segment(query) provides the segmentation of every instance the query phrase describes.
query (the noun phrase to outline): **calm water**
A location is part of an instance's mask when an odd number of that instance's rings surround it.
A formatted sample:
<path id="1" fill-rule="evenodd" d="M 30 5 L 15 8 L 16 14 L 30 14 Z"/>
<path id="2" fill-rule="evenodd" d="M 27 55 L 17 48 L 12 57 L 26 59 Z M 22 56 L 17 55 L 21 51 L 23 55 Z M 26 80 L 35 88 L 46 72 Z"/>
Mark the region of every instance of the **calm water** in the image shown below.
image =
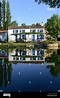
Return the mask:
<path id="1" fill-rule="evenodd" d="M 26 49 L 20 48 L 22 49 L 17 49 L 1 50 L 0 48 L 0 93 L 1 91 L 6 92 L 59 92 L 60 90 L 60 53 L 59 55 L 60 50 L 59 49 L 55 50 L 49 49 L 43 49 L 37 48 L 39 49 L 32 48 L 28 49 L 30 48 L 24 48 Z"/>

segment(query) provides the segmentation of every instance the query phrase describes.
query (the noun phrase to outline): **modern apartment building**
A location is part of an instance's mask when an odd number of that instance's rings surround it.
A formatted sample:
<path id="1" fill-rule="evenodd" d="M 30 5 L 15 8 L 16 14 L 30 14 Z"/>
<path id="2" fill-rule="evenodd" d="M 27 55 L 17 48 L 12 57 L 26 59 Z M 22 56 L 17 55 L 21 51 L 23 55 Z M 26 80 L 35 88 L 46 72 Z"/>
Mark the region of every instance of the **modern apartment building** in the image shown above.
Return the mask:
<path id="1" fill-rule="evenodd" d="M 44 26 L 15 26 L 13 27 L 9 27 L 8 30 L 8 39 L 9 43 L 12 39 L 13 42 L 16 42 L 20 40 L 28 42 L 26 41 L 42 41 L 46 40 L 45 30 Z"/>

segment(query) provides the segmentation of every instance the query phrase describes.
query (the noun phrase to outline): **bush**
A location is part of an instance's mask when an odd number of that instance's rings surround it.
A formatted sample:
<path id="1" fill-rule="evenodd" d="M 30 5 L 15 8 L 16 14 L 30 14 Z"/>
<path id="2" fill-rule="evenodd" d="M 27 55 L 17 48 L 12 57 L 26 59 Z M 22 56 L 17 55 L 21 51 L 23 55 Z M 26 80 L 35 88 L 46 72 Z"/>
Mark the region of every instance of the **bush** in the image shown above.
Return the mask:
<path id="1" fill-rule="evenodd" d="M 12 40 L 9 42 L 9 46 L 14 46 L 14 44 Z"/>

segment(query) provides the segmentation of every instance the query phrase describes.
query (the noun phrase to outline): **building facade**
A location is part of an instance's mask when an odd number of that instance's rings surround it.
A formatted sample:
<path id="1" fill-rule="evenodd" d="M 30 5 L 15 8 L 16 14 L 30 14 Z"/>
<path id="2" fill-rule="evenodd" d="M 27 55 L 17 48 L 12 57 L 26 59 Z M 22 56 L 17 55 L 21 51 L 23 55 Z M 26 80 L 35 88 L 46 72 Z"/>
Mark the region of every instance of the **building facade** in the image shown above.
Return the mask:
<path id="1" fill-rule="evenodd" d="M 0 42 L 4 42 L 8 41 L 8 31 L 6 30 L 0 30 Z"/>
<path id="2" fill-rule="evenodd" d="M 45 29 L 44 26 L 18 26 L 16 27 L 9 27 L 8 30 L 8 39 L 9 43 L 12 39 L 13 42 L 22 41 L 27 41 L 25 42 L 30 41 L 42 41 L 46 40 L 45 36 L 46 37 L 45 33 Z"/>

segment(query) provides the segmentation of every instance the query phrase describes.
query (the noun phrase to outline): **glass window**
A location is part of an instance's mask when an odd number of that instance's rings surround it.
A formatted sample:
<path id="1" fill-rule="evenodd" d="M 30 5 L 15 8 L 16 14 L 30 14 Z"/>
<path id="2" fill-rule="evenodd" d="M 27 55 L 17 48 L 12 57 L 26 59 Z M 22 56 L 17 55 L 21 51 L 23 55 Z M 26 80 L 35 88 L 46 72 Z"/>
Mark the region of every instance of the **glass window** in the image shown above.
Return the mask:
<path id="1" fill-rule="evenodd" d="M 20 32 L 21 34 L 21 29 Z"/>
<path id="2" fill-rule="evenodd" d="M 32 32 L 32 30 L 29 31 Z"/>
<path id="3" fill-rule="evenodd" d="M 37 31 L 40 32 L 40 30 Z"/>
<path id="4" fill-rule="evenodd" d="M 16 33 L 18 33 L 18 30 L 16 30 Z"/>
<path id="5" fill-rule="evenodd" d="M 22 30 L 22 32 L 25 32 L 25 30 Z"/>
<path id="6" fill-rule="evenodd" d="M 14 34 L 14 29 L 13 32 Z"/>
<path id="7" fill-rule="evenodd" d="M 33 32 L 36 32 L 36 30 L 33 30 Z"/>
<path id="8" fill-rule="evenodd" d="M 43 32 L 43 30 L 40 30 L 40 32 Z"/>
<path id="9" fill-rule="evenodd" d="M 41 38 L 44 39 L 44 34 L 43 35 L 42 33 Z"/>

